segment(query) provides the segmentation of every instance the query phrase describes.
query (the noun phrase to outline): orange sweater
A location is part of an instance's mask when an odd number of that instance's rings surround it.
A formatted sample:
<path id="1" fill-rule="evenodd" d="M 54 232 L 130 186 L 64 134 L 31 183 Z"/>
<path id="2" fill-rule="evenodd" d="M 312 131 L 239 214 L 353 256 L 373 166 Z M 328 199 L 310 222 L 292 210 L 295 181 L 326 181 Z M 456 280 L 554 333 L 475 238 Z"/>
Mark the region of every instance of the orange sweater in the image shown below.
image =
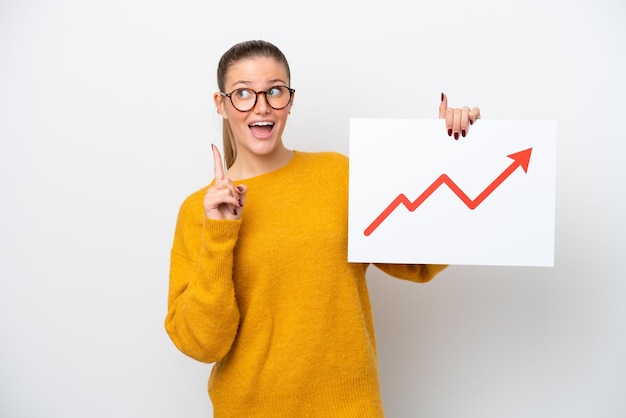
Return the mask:
<path id="1" fill-rule="evenodd" d="M 348 183 L 348 158 L 336 153 L 296 153 L 290 163 L 276 171 L 242 181 L 248 188 L 242 219 L 218 221 L 206 219 L 202 205 L 206 187 L 189 196 L 181 206 L 171 256 L 170 286 L 165 327 L 174 344 L 186 355 L 203 362 L 216 362 L 208 385 L 216 418 L 293 417 L 383 417 L 379 388 L 374 329 L 365 276 L 368 264 L 347 263 Z M 399 278 L 420 282 L 428 281 L 446 266 L 422 265 L 377 265 L 385 272 Z"/>

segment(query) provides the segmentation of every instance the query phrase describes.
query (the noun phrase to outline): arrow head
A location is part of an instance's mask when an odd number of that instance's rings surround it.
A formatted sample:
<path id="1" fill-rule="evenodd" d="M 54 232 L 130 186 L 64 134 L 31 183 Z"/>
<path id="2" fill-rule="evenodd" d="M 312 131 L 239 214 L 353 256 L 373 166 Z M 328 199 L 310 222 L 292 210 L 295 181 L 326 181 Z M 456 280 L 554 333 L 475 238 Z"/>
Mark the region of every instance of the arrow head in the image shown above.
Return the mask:
<path id="1" fill-rule="evenodd" d="M 513 164 L 515 166 L 521 166 L 526 174 L 528 167 L 531 154 L 533 148 L 531 148 L 515 153 L 514 153 L 507 156 L 515 161 Z"/>

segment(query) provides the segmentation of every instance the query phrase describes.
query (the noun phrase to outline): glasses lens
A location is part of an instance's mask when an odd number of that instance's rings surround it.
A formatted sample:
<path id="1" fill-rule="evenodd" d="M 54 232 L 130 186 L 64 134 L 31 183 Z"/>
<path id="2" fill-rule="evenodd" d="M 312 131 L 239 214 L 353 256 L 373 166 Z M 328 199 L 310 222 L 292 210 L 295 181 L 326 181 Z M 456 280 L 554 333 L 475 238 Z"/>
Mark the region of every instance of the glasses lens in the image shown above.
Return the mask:
<path id="1" fill-rule="evenodd" d="M 254 105 L 256 101 L 256 94 L 253 90 L 245 88 L 241 88 L 232 92 L 230 96 L 233 106 L 237 109 L 241 111 L 247 111 L 251 109 Z"/>
<path id="2" fill-rule="evenodd" d="M 265 94 L 269 105 L 274 109 L 279 110 L 285 107 L 289 104 L 291 95 L 290 91 L 287 87 L 281 86 L 276 86 L 267 90 Z"/>

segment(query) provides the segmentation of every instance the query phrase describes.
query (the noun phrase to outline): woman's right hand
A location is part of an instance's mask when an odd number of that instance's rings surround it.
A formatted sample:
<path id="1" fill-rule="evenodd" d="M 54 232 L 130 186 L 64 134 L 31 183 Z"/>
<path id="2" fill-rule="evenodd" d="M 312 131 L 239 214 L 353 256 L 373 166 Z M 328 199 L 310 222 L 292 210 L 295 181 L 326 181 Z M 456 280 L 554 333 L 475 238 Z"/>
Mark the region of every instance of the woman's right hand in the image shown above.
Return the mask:
<path id="1" fill-rule="evenodd" d="M 211 145 L 214 159 L 214 168 L 215 184 L 207 190 L 204 199 L 204 208 L 206 217 L 210 219 L 221 220 L 238 220 L 241 216 L 246 194 L 246 185 L 240 185 L 235 187 L 230 179 L 226 178 L 222 162 L 221 154 L 215 145 Z"/>

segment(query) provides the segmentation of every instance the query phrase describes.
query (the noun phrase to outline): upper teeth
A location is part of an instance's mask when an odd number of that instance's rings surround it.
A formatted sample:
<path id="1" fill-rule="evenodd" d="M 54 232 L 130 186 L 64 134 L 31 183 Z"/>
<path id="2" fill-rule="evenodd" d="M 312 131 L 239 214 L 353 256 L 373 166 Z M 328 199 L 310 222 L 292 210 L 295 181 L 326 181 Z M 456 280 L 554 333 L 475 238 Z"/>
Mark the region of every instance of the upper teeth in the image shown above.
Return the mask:
<path id="1" fill-rule="evenodd" d="M 273 126 L 273 123 L 269 122 L 254 122 L 256 123 L 252 123 L 251 126 Z"/>

